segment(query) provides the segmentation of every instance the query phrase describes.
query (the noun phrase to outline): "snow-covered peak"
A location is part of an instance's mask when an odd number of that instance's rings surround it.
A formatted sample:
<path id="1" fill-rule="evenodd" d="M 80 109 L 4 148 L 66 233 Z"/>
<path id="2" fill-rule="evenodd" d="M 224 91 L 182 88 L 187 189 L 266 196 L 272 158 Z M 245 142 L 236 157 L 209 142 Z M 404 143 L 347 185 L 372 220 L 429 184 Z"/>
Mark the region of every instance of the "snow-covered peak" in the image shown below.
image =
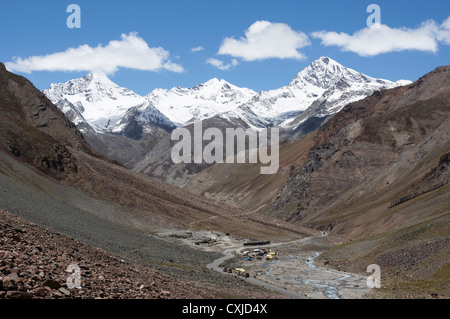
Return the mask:
<path id="1" fill-rule="evenodd" d="M 207 86 L 214 86 L 222 84 L 227 81 L 225 81 L 222 79 L 219 80 L 218 78 L 213 78 L 209 80 L 202 85 Z"/>
<path id="2" fill-rule="evenodd" d="M 126 112 L 122 118 L 115 127 L 111 128 L 110 131 L 116 133 L 126 132 L 130 125 L 135 127 L 137 122 L 144 131 L 151 133 L 156 126 L 165 130 L 170 131 L 175 128 L 175 125 L 163 114 L 155 107 L 147 101 L 144 101 L 142 104 L 131 108 Z"/>
<path id="3" fill-rule="evenodd" d="M 412 81 L 408 80 L 401 79 L 403 80 L 399 80 L 395 82 L 397 86 L 404 86 L 412 84 Z"/>
<path id="4" fill-rule="evenodd" d="M 326 57 L 320 57 L 300 72 L 288 85 L 275 90 L 265 91 L 260 92 L 247 102 L 240 106 L 238 110 L 233 110 L 223 115 L 229 118 L 238 118 L 257 127 L 260 125 L 265 126 L 269 123 L 286 125 L 302 112 L 308 110 L 304 115 L 303 119 L 314 116 L 322 117 L 336 113 L 344 106 L 349 103 L 363 98 L 378 90 L 392 88 L 410 82 L 406 81 L 393 82 L 386 80 L 373 78 L 351 69 L 347 68 L 330 58 Z"/>
<path id="5" fill-rule="evenodd" d="M 156 89 L 146 96 L 146 100 L 157 108 L 173 122 L 179 125 L 184 125 L 197 120 L 202 120 L 216 115 L 222 112 L 236 109 L 238 106 L 252 98 L 257 93 L 252 90 L 235 86 L 222 79 L 214 78 L 206 82 L 190 88 L 175 87 L 169 90 Z"/>
<path id="6" fill-rule="evenodd" d="M 306 88 L 311 85 L 321 89 L 327 89 L 338 82 L 343 80 L 349 83 L 367 83 L 376 80 L 352 69 L 345 67 L 329 57 L 321 57 L 314 61 L 307 67 L 305 69 L 298 73 L 297 77 L 288 85 L 293 86 L 301 89 Z"/>
<path id="7" fill-rule="evenodd" d="M 275 90 L 256 92 L 247 88 L 240 88 L 222 79 L 214 78 L 190 88 L 175 87 L 171 89 L 155 89 L 144 98 L 128 89 L 119 86 L 113 82 L 104 73 L 91 73 L 81 78 L 72 80 L 65 83 L 53 84 L 44 93 L 77 124 L 85 122 L 99 131 L 118 131 L 127 124 L 125 119 L 134 119 L 141 123 L 146 121 L 153 125 L 159 121 L 166 127 L 170 127 L 171 123 L 182 126 L 198 120 L 203 120 L 217 115 L 229 119 L 239 119 L 254 127 L 265 127 L 278 124 L 289 125 L 293 119 L 304 120 L 308 117 L 315 116 L 322 117 L 336 113 L 346 104 L 365 97 L 377 90 L 390 88 L 411 83 L 410 81 L 401 80 L 396 82 L 373 78 L 346 67 L 327 57 L 320 57 L 304 69 L 287 85 Z"/>
<path id="8" fill-rule="evenodd" d="M 92 72 L 82 77 L 81 79 L 87 82 L 91 82 L 93 81 L 98 83 L 102 83 L 104 85 L 116 86 L 116 84 L 110 80 L 106 74 L 102 72 Z"/>
<path id="9" fill-rule="evenodd" d="M 107 129 L 115 125 L 121 118 L 129 108 L 142 104 L 145 99 L 130 90 L 119 86 L 113 82 L 104 73 L 91 73 L 80 78 L 69 81 L 65 83 L 51 84 L 49 89 L 44 91 L 47 96 L 53 103 L 57 104 L 64 99 L 75 106 L 87 123 L 97 130 L 102 130 Z"/>
<path id="10" fill-rule="evenodd" d="M 106 98 L 114 99 L 121 95 L 130 96 L 138 96 L 130 90 L 119 86 L 113 82 L 103 73 L 90 73 L 80 78 L 71 80 L 65 83 L 51 84 L 49 89 L 44 92 L 50 95 L 77 95 L 81 93 L 85 94 L 86 100 L 102 100 Z"/>

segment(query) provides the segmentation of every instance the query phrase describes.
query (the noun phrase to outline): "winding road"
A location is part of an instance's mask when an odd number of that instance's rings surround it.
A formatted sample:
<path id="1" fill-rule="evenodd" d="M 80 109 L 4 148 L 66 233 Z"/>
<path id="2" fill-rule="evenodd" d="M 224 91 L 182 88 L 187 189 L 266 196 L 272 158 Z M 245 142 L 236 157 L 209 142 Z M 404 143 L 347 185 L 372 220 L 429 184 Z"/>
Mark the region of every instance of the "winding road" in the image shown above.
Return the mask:
<path id="1" fill-rule="evenodd" d="M 270 248 L 278 246 L 301 243 L 308 240 L 313 238 L 324 237 L 328 235 L 326 232 L 322 232 L 321 235 L 317 236 L 308 237 L 292 241 L 286 242 L 277 243 L 266 245 L 253 246 L 239 247 L 234 248 L 223 251 L 225 255 L 215 260 L 211 263 L 207 265 L 207 269 L 208 268 L 226 275 L 237 277 L 235 274 L 225 273 L 223 271 L 219 266 L 226 261 L 234 257 L 236 253 L 242 250 L 247 249 L 246 250 L 258 248 Z M 304 295 L 300 294 L 294 292 L 268 283 L 257 279 L 257 278 L 245 278 L 238 277 L 251 283 L 284 294 L 293 298 L 294 299 L 308 299 Z"/>

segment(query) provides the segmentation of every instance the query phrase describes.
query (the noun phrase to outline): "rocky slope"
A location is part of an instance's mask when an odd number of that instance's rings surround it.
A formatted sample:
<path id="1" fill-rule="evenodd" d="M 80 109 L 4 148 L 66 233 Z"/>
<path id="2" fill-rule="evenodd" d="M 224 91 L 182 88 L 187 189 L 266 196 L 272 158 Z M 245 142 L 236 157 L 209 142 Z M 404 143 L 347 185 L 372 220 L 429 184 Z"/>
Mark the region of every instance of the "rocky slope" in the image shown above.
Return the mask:
<path id="1" fill-rule="evenodd" d="M 134 165 L 133 170 L 135 171 L 179 187 L 185 187 L 191 178 L 214 164 L 209 164 L 204 162 L 200 164 L 194 163 L 193 156 L 191 163 L 182 163 L 176 164 L 173 162 L 171 153 L 174 146 L 179 141 L 172 141 L 170 136 L 166 136 L 161 139 L 148 154 L 147 154 L 138 162 Z M 248 128 L 245 122 L 231 122 L 218 116 L 201 121 L 203 133 L 207 128 L 216 128 L 220 130 L 225 137 L 226 135 L 226 128 Z M 194 124 L 189 124 L 183 128 L 188 130 L 193 137 L 194 135 Z M 204 148 L 210 141 L 202 141 Z M 194 154 L 194 147 L 192 142 L 191 154 Z"/>
<path id="2" fill-rule="evenodd" d="M 280 190 L 286 183 L 292 168 L 306 163 L 308 154 L 310 149 L 313 144 L 314 132 L 303 138 L 295 141 L 288 140 L 281 143 L 279 152 L 280 162 L 280 166 L 277 174 L 267 175 L 260 175 L 260 165 L 250 164 L 238 164 L 214 165 L 196 174 L 190 179 L 185 188 L 210 198 L 232 204 L 242 208 L 261 213 L 266 214 L 270 211 L 272 201 L 278 194 Z"/>
<path id="3" fill-rule="evenodd" d="M 78 79 L 71 80 L 65 83 L 51 84 L 50 88 L 42 92 L 65 114 L 68 119 L 72 121 L 83 134 L 88 143 L 96 150 L 110 158 L 114 159 L 127 166 L 131 167 L 153 148 L 157 141 L 170 133 L 176 126 L 157 109 L 148 103 L 145 98 L 140 96 L 128 89 L 119 86 L 111 81 L 105 74 L 93 73 Z"/>
<path id="4" fill-rule="evenodd" d="M 94 157 L 105 158 L 90 147 L 74 124 L 66 118 L 62 112 L 27 80 L 19 76 L 7 72 L 3 64 L 0 64 L 0 123 L 1 131 L 0 148 L 12 154 L 18 159 L 34 166 L 41 171 L 55 178 L 63 179 L 78 173 L 78 164 L 70 149 L 86 153 Z"/>
<path id="5" fill-rule="evenodd" d="M 261 220 L 257 215 L 228 206 L 220 205 L 198 196 L 193 196 L 188 192 L 133 172 L 99 155 L 87 144 L 82 135 L 72 122 L 65 118 L 63 113 L 26 79 L 8 72 L 2 67 L 0 71 L 0 124 L 2 128 L 0 136 L 0 150 L 6 154 L 5 160 L 1 162 L 3 171 L 40 189 L 39 185 L 34 182 L 37 178 L 33 170 L 27 171 L 20 165 L 27 164 L 52 178 L 56 178 L 63 184 L 69 187 L 74 187 L 90 195 L 120 206 L 123 210 L 128 211 L 128 219 L 133 220 L 134 226 L 147 231 L 152 230 L 163 225 L 167 227 L 185 227 L 204 219 L 203 227 L 214 227 L 225 232 L 243 232 L 252 237 L 264 236 L 260 232 Z M 273 236 L 282 236 L 276 223 L 268 222 L 264 232 Z M 249 223 L 245 229 L 235 229 L 235 221 L 246 219 Z M 298 234 L 298 230 L 286 224 L 287 236 Z"/>
<path id="6" fill-rule="evenodd" d="M 448 277 L 449 232 L 450 174 L 447 163 L 450 146 L 450 66 L 444 66 L 436 69 L 410 85 L 378 92 L 360 101 L 349 104 L 318 130 L 306 164 L 294 167 L 290 176 L 273 203 L 270 213 L 286 220 L 312 226 L 352 240 L 325 253 L 322 257 L 332 260 L 331 264 L 362 272 L 370 263 L 380 264 L 384 273 L 387 293 L 397 297 L 422 295 L 429 297 L 431 293 L 444 293 Z M 424 247 L 432 247 L 429 254 L 424 254 Z"/>
<path id="7" fill-rule="evenodd" d="M 347 104 L 365 97 L 380 89 L 390 88 L 409 83 L 409 81 L 403 81 L 393 82 L 385 80 L 372 78 L 354 70 L 347 68 L 327 57 L 321 57 L 303 70 L 297 76 L 290 84 L 279 89 L 254 93 L 252 97 L 245 101 L 242 97 L 247 97 L 252 94 L 243 94 L 238 98 L 239 89 L 223 81 L 213 80 L 204 85 L 189 89 L 174 89 L 169 92 L 157 90 L 151 96 L 151 103 L 157 108 L 163 107 L 162 112 L 175 118 L 179 114 L 183 114 L 183 118 L 203 119 L 203 131 L 211 127 L 221 129 L 224 133 L 226 128 L 249 128 L 258 129 L 276 126 L 281 127 L 281 135 L 283 139 L 298 139 L 315 130 Z M 133 169 L 166 182 L 184 187 L 189 183 L 192 178 L 211 166 L 207 164 L 198 165 L 192 164 L 174 165 L 171 160 L 170 153 L 173 146 L 169 136 L 162 138 L 154 148 L 140 161 L 136 163 Z M 192 117 L 191 110 L 196 109 L 199 102 L 191 101 L 191 96 L 197 97 L 199 94 L 207 105 L 201 116 Z M 210 93 L 220 91 L 221 100 L 217 100 L 217 94 Z M 217 102 L 223 103 L 222 107 L 217 107 Z M 222 88 L 226 88 L 225 92 L 234 92 L 225 94 Z M 192 131 L 191 125 L 185 126 Z M 177 94 L 177 99 L 172 98 Z M 214 111 L 209 110 L 214 107 Z"/>
<path id="8" fill-rule="evenodd" d="M 55 232 L 44 229 L 6 211 L 0 209 L 0 299 L 130 299 L 160 299 L 187 298 L 191 299 L 208 298 L 215 296 L 203 287 L 195 287 L 192 282 L 183 281 L 163 274 L 143 265 L 126 261 L 107 252 L 87 245 L 81 242 Z M 68 287 L 67 281 L 74 271 L 67 271 L 70 264 L 80 268 L 80 289 Z"/>
<path id="9" fill-rule="evenodd" d="M 145 157 L 159 141 L 169 139 L 168 134 L 177 126 L 187 126 L 198 120 L 206 121 L 205 124 L 219 122 L 229 127 L 262 128 L 281 125 L 285 137 L 296 139 L 317 128 L 329 117 L 341 109 L 344 105 L 367 96 L 377 90 L 405 84 L 409 81 L 392 82 L 380 79 L 375 79 L 343 66 L 328 57 L 321 57 L 303 70 L 288 85 L 278 89 L 256 93 L 250 89 L 237 87 L 225 81 L 214 78 L 206 82 L 190 88 L 175 87 L 170 90 L 156 89 L 143 98 L 129 89 L 118 86 L 103 74 L 91 74 L 64 83 L 52 84 L 49 89 L 43 91 L 50 100 L 59 107 L 70 120 L 74 122 L 94 149 L 109 157 L 114 159 L 132 169 L 140 160 L 148 161 Z"/>

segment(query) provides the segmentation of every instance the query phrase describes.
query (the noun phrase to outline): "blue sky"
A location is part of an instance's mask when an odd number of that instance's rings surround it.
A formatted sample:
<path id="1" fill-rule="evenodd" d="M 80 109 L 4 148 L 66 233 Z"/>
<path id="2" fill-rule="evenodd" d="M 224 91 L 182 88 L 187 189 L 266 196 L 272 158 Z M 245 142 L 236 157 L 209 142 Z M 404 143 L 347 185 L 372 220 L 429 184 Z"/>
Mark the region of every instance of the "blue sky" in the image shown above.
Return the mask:
<path id="1" fill-rule="evenodd" d="M 393 80 L 408 79 L 413 81 L 438 66 L 450 64 L 450 0 L 413 1 L 390 0 L 386 1 L 360 1 L 238 0 L 218 1 L 214 0 L 118 1 L 51 0 L 37 1 L 3 1 L 0 19 L 0 60 L 15 72 L 26 76 L 40 89 L 46 89 L 53 82 L 64 82 L 88 73 L 93 65 L 106 72 L 113 81 L 142 95 L 148 94 L 153 88 L 191 87 L 215 77 L 223 79 L 238 86 L 259 90 L 275 89 L 287 84 L 304 68 L 320 56 L 329 56 L 342 64 L 371 76 Z M 381 31 L 370 33 L 366 22 L 370 14 L 366 12 L 367 6 L 373 3 L 379 5 L 381 12 Z M 81 8 L 81 28 L 68 28 L 66 22 L 71 13 L 65 11 L 72 2 Z M 75 59 L 72 54 L 81 52 L 80 46 L 84 46 L 83 59 Z M 135 56 L 135 47 L 142 49 L 142 54 Z M 89 58 L 90 50 L 96 55 Z M 193 47 L 203 49 L 192 52 Z"/>

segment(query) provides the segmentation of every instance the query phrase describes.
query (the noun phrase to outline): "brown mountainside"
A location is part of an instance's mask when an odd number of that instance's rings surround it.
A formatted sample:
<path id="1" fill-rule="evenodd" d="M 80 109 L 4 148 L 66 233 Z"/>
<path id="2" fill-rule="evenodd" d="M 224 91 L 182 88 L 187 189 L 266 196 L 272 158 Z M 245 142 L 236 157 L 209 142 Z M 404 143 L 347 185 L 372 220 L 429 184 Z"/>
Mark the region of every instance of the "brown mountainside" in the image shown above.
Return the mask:
<path id="1" fill-rule="evenodd" d="M 347 238 L 349 241 L 324 253 L 320 258 L 329 265 L 363 273 L 368 264 L 378 264 L 381 268 L 385 295 L 397 297 L 426 297 L 443 295 L 448 297 L 448 284 L 450 280 L 450 164 L 450 65 L 438 68 L 410 85 L 389 90 L 377 92 L 365 99 L 348 105 L 318 130 L 306 165 L 300 165 L 293 169 L 286 183 L 274 201 L 270 213 L 289 221 L 311 226 Z"/>
<path id="2" fill-rule="evenodd" d="M 317 131 L 314 145 L 310 151 L 308 164 L 295 170 L 273 205 L 272 212 L 278 216 L 283 216 L 290 220 L 304 221 L 312 219 L 326 211 L 335 211 L 334 206 L 342 202 L 344 206 L 349 206 L 377 193 L 386 199 L 378 205 L 385 205 L 402 195 L 407 195 L 413 189 L 422 191 L 432 187 L 436 184 L 449 182 L 449 173 L 441 172 L 439 181 L 424 177 L 440 164 L 441 157 L 448 153 L 450 145 L 448 132 L 449 128 L 450 94 L 450 67 L 441 67 L 423 77 L 411 85 L 374 93 L 372 96 L 347 106 Z M 396 182 L 409 175 L 409 184 L 402 183 L 400 188 Z"/>
<path id="3" fill-rule="evenodd" d="M 372 96 L 348 105 L 317 130 L 297 141 L 286 142 L 280 145 L 280 168 L 277 174 L 262 177 L 258 173 L 258 166 L 254 164 L 214 165 L 193 177 L 187 187 L 212 198 L 233 203 L 241 207 L 277 217 L 293 223 L 324 230 L 345 239 L 343 243 L 323 254 L 321 258 L 329 264 L 352 271 L 364 273 L 368 264 L 379 263 L 387 279 L 388 295 L 395 289 L 394 297 L 416 296 L 429 297 L 433 291 L 449 292 L 444 283 L 449 281 L 450 221 L 450 66 L 444 66 L 436 69 L 410 85 L 389 90 L 375 92 Z"/>
<path id="4" fill-rule="evenodd" d="M 41 183 L 36 182 L 37 178 L 11 164 L 11 158 L 19 163 L 32 165 L 47 176 L 57 179 L 66 186 L 74 187 L 91 196 L 117 205 L 127 213 L 123 222 L 146 231 L 152 231 L 161 227 L 192 228 L 207 228 L 255 238 L 280 237 L 286 236 L 290 238 L 303 234 L 303 229 L 286 223 L 282 227 L 276 220 L 263 220 L 259 215 L 227 205 L 219 204 L 181 189 L 131 171 L 120 165 L 100 155 L 91 148 L 72 122 L 65 118 L 62 112 L 25 78 L 8 72 L 0 63 L 0 148 L 8 158 L 0 162 L 2 166 L 0 170 L 35 187 L 48 192 Z M 237 227 L 244 221 L 246 227 Z M 114 220 L 115 216 L 105 216 Z"/>
<path id="5" fill-rule="evenodd" d="M 55 178 L 61 179 L 77 172 L 78 168 L 77 162 L 69 148 L 81 151 L 97 157 L 102 157 L 91 149 L 75 126 L 41 93 L 26 79 L 20 76 L 7 72 L 4 65 L 0 63 L 0 128 L 2 133 L 0 143 L 0 147 L 25 162 L 31 164 L 43 172 Z"/>

